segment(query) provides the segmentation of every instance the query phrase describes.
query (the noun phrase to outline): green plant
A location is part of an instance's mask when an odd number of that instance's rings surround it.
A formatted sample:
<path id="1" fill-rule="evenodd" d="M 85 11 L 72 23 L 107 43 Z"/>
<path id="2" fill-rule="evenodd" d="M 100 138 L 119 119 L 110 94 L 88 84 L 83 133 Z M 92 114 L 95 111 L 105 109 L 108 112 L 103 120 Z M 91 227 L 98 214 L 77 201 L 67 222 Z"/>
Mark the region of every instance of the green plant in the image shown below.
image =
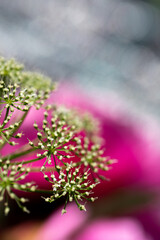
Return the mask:
<path id="1" fill-rule="evenodd" d="M 53 105 L 47 105 L 46 101 L 55 88 L 55 84 L 48 78 L 38 73 L 26 72 L 21 64 L 12 59 L 8 61 L 0 57 L 0 152 L 0 201 L 4 202 L 4 211 L 6 216 L 10 210 L 8 199 L 10 198 L 16 201 L 19 207 L 26 212 L 30 212 L 24 205 L 27 199 L 19 196 L 15 190 L 31 192 L 35 192 L 48 193 L 48 197 L 44 197 L 46 202 L 52 202 L 64 196 L 66 200 L 62 213 L 66 213 L 66 206 L 67 202 L 75 201 L 80 210 L 85 210 L 84 201 L 94 201 L 96 198 L 91 195 L 94 188 L 104 176 L 99 175 L 99 169 L 106 171 L 113 162 L 111 159 L 104 157 L 103 151 L 99 143 L 97 123 L 89 114 L 81 114 L 75 110 L 56 106 L 53 102 Z M 40 109 L 44 109 L 44 119 L 39 123 L 34 122 L 32 127 L 37 133 L 34 139 L 28 139 L 28 143 L 23 144 L 21 140 L 28 137 L 23 135 L 23 126 L 27 118 L 29 111 L 33 108 Z M 27 181 L 25 177 L 34 171 L 44 175 L 44 181 L 49 181 L 51 188 L 49 191 L 44 189 L 40 189 L 33 181 Z M 39 162 L 38 166 L 32 166 L 32 162 Z M 28 155 L 29 159 L 25 160 Z"/>

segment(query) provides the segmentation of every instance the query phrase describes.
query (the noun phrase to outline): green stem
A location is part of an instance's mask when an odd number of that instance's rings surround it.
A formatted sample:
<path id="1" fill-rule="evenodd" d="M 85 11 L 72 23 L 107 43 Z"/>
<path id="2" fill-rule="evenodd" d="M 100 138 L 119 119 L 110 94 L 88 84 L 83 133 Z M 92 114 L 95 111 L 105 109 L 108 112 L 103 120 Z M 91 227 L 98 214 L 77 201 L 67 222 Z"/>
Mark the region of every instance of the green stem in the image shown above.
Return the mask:
<path id="1" fill-rule="evenodd" d="M 21 120 L 20 124 L 15 128 L 7 139 L 9 141 L 11 137 L 20 127 L 26 118 L 28 113 L 29 113 L 30 108 L 29 107 L 28 111 L 25 112 L 22 117 Z M 1 149 L 6 145 L 7 141 L 6 141 L 0 146 L 0 150 Z M 6 114 L 7 116 L 7 111 Z"/>
<path id="2" fill-rule="evenodd" d="M 45 194 L 46 193 L 51 194 L 54 192 L 51 190 L 49 190 L 37 189 L 33 191 L 29 188 L 25 188 L 27 189 L 21 189 L 21 191 L 28 192 L 36 193 L 34 192 L 39 193 L 44 193 Z"/>
<path id="3" fill-rule="evenodd" d="M 32 160 L 17 162 L 19 161 L 10 163 L 10 165 L 19 165 L 20 163 L 25 164 L 31 163 L 37 161 L 41 160 L 45 157 L 39 157 L 41 158 L 30 159 Z M 38 168 L 39 170 L 40 172 L 40 168 Z M 38 170 L 37 169 L 37 171 L 38 171 Z M 33 171 L 32 170 L 32 172 L 33 172 Z"/>
<path id="4" fill-rule="evenodd" d="M 67 196 L 63 210 L 64 209 L 65 210 L 67 205 L 69 196 Z"/>
<path id="5" fill-rule="evenodd" d="M 31 148 L 25 151 L 12 154 L 6 156 L 2 158 L 2 161 L 5 161 L 9 159 L 10 160 L 12 160 L 16 158 L 20 157 L 29 153 L 33 151 L 35 151 L 35 149 L 33 148 Z"/>
<path id="6" fill-rule="evenodd" d="M 80 205 L 76 197 L 74 195 L 74 199 L 78 207 L 80 207 Z"/>
<path id="7" fill-rule="evenodd" d="M 30 109 L 31 109 L 31 106 L 28 110 L 28 111 L 25 112 L 22 117 L 21 120 L 20 125 L 19 123 L 18 127 L 16 127 L 12 133 L 12 135 L 20 128 L 26 118 L 28 114 Z"/>
<path id="8" fill-rule="evenodd" d="M 9 112 L 10 107 L 7 107 L 6 113 L 5 116 L 2 127 L 6 126 L 5 125 L 4 121 L 7 119 Z"/>
<path id="9" fill-rule="evenodd" d="M 41 171 L 41 167 L 31 167 L 30 172 L 40 172 Z M 56 171 L 57 171 L 55 167 L 46 167 L 45 170 L 45 172 Z M 62 169 L 64 168 L 63 166 Z"/>
<path id="10" fill-rule="evenodd" d="M 45 157 L 43 155 L 43 157 L 32 159 L 27 161 L 21 162 L 24 164 L 32 163 L 33 162 L 41 160 Z"/>

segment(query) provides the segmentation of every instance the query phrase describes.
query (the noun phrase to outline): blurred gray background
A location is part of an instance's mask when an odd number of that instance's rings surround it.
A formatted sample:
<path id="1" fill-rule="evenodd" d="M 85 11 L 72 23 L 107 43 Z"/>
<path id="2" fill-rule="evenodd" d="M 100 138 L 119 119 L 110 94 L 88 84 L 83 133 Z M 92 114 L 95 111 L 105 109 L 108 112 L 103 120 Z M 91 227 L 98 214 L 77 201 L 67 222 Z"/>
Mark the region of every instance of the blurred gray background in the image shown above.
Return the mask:
<path id="1" fill-rule="evenodd" d="M 127 111 L 137 117 L 143 116 L 144 117 L 159 120 L 160 116 L 160 29 L 160 0 L 147 1 L 97 0 L 11 0 L 0 0 L 0 54 L 6 57 L 14 57 L 26 64 L 27 68 L 31 70 L 40 70 L 41 72 L 50 76 L 57 81 L 74 81 L 89 94 L 94 96 L 95 101 L 100 98 L 102 103 L 108 102 L 113 105 L 112 97 L 115 101 L 115 104 L 122 101 L 126 105 Z"/>

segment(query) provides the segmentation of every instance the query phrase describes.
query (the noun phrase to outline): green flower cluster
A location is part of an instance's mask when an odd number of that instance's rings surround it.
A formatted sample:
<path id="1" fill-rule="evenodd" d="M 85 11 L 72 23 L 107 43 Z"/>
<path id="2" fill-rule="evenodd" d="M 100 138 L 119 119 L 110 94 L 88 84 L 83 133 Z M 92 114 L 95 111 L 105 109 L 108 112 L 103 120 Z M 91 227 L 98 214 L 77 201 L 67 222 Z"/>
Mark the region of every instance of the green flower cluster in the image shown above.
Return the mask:
<path id="1" fill-rule="evenodd" d="M 50 92 L 54 90 L 55 86 L 50 79 L 41 75 L 37 73 L 32 73 L 23 71 L 23 65 L 19 64 L 14 59 L 8 60 L 3 59 L 5 58 L 0 58 L 0 117 L 4 120 L 0 122 L 0 143 L 3 147 L 5 143 L 9 143 L 11 145 L 15 145 L 15 141 L 8 141 L 11 137 L 15 138 L 14 134 L 22 124 L 31 107 L 34 106 L 38 109 L 43 105 L 45 101 L 49 96 Z M 16 113 L 20 119 L 17 118 L 14 123 L 13 117 L 15 110 L 20 111 Z M 20 138 L 21 134 L 15 136 Z M 19 113 L 22 112 L 22 117 Z"/>
<path id="2" fill-rule="evenodd" d="M 65 145 L 74 139 L 73 138 L 73 137 L 76 133 L 76 126 L 74 125 L 71 126 L 67 125 L 66 121 L 65 114 L 62 115 L 62 114 L 58 116 L 55 112 L 54 117 L 51 117 L 51 121 L 49 124 L 49 120 L 48 118 L 49 114 L 46 110 L 44 113 L 44 118 L 42 128 L 39 128 L 37 124 L 35 123 L 34 122 L 34 127 L 37 131 L 37 136 L 38 140 L 37 144 L 35 144 L 31 141 L 29 141 L 29 145 L 35 149 L 40 151 L 37 153 L 37 157 L 47 158 L 42 167 L 41 170 L 45 170 L 45 165 L 48 161 L 48 164 L 52 164 L 52 159 L 54 162 L 54 164 L 56 168 L 58 167 L 55 159 L 55 155 L 60 161 L 71 158 L 71 153 L 75 150 L 75 146 Z"/>
<path id="3" fill-rule="evenodd" d="M 0 57 L 0 75 L 1 81 L 2 79 L 5 83 L 5 87 L 6 86 L 11 82 L 14 83 L 18 83 L 20 82 L 22 78 L 21 77 L 21 73 L 23 69 L 23 65 L 21 64 L 20 64 L 13 59 L 8 60 L 4 59 L 6 58 Z"/>
<path id="4" fill-rule="evenodd" d="M 37 157 L 40 159 L 44 159 L 44 164 L 40 167 L 45 179 L 53 184 L 53 195 L 45 200 L 49 202 L 52 202 L 62 197 L 66 196 L 66 203 L 62 213 L 66 213 L 66 205 L 68 201 L 75 201 L 80 210 L 84 210 L 84 206 L 77 201 L 80 200 L 94 200 L 90 197 L 91 191 L 103 177 L 103 176 L 99 174 L 99 170 L 107 171 L 110 169 L 110 165 L 115 161 L 108 157 L 104 157 L 104 152 L 99 144 L 94 143 L 91 138 L 94 134 L 91 135 L 84 127 L 82 119 L 76 112 L 63 108 L 58 109 L 54 106 L 48 106 L 46 111 L 44 113 L 44 119 L 41 127 L 34 123 L 34 127 L 37 131 L 37 137 L 38 139 L 35 144 L 33 141 L 29 141 L 29 145 L 37 152 Z M 52 171 L 54 166 L 54 170 L 59 176 L 58 180 L 53 173 L 51 177 L 52 181 L 48 176 L 47 171 L 47 163 Z M 91 173 L 92 183 L 89 181 L 85 182 Z M 80 133 L 85 130 L 85 137 Z"/>
<path id="5" fill-rule="evenodd" d="M 66 167 L 65 171 L 61 171 L 59 174 L 58 180 L 53 173 L 49 179 L 48 175 L 44 174 L 44 178 L 52 184 L 53 190 L 53 194 L 51 197 L 45 198 L 46 203 L 47 202 L 52 202 L 60 198 L 65 196 L 66 200 L 65 205 L 62 211 L 62 214 L 66 213 L 66 206 L 68 202 L 72 202 L 74 200 L 76 203 L 79 209 L 82 210 L 86 211 L 85 205 L 81 204 L 80 203 L 79 201 L 83 202 L 84 200 L 87 201 L 91 201 L 93 202 L 97 199 L 89 196 L 93 193 L 92 190 L 98 183 L 91 183 L 88 179 L 89 174 L 88 171 L 85 172 L 81 174 L 79 173 L 80 169 L 81 168 L 74 168 L 72 164 L 66 164 Z"/>
<path id="6" fill-rule="evenodd" d="M 75 201 L 80 210 L 85 210 L 84 201 L 93 201 L 97 198 L 92 197 L 92 191 L 102 177 L 99 173 L 99 170 L 108 171 L 110 166 L 114 161 L 105 157 L 100 143 L 98 122 L 90 114 L 80 113 L 74 109 L 68 109 L 63 106 L 49 105 L 45 106 L 45 101 L 49 96 L 51 92 L 55 89 L 55 86 L 49 78 L 37 73 L 25 72 L 23 66 L 12 59 L 8 61 L 0 57 L 0 201 L 4 202 L 4 211 L 6 216 L 10 210 L 8 203 L 9 198 L 15 200 L 20 208 L 25 212 L 29 212 L 27 208 L 23 205 L 28 199 L 19 198 L 13 190 L 32 192 L 47 192 L 43 189 L 38 189 L 33 182 L 26 182 L 26 176 L 31 172 L 38 171 L 44 175 L 44 181 L 48 181 L 51 185 L 50 196 L 44 199 L 48 202 L 52 202 L 62 197 L 67 198 L 62 213 L 66 213 L 66 206 L 68 202 Z M 34 106 L 38 111 L 40 108 L 44 109 L 44 117 L 42 122 L 37 124 L 35 120 L 33 127 L 37 132 L 35 140 L 29 140 L 28 144 L 21 145 L 21 138 L 26 136 L 18 129 L 23 129 L 23 124 L 30 110 Z M 9 154 L 2 154 L 3 147 L 13 149 Z M 32 167 L 32 162 L 39 161 L 40 159 L 43 163 L 38 167 Z M 25 161 L 23 157 L 29 155 L 29 159 Z M 15 151 L 13 147 L 17 145 Z M 53 172 L 50 177 L 49 172 Z M 17 147 L 20 142 L 19 149 Z M 89 181 L 89 174 L 91 176 Z"/>
<path id="7" fill-rule="evenodd" d="M 0 165 L 1 163 L 0 170 L 0 201 L 4 201 L 4 205 L 5 207 L 4 211 L 6 216 L 10 210 L 10 209 L 8 205 L 8 195 L 11 199 L 14 199 L 17 203 L 20 208 L 22 208 L 23 211 L 29 213 L 29 210 L 24 206 L 22 204 L 28 201 L 27 199 L 22 197 L 20 198 L 12 191 L 14 190 L 18 190 L 23 191 L 29 189 L 34 192 L 36 189 L 36 187 L 33 182 L 28 182 L 24 184 L 21 184 L 20 181 L 25 179 L 26 175 L 30 172 L 30 168 L 27 168 L 23 167 L 22 163 L 16 164 L 11 164 L 11 163 L 8 159 L 3 165 L 2 163 L 2 159 L 0 159 Z"/>

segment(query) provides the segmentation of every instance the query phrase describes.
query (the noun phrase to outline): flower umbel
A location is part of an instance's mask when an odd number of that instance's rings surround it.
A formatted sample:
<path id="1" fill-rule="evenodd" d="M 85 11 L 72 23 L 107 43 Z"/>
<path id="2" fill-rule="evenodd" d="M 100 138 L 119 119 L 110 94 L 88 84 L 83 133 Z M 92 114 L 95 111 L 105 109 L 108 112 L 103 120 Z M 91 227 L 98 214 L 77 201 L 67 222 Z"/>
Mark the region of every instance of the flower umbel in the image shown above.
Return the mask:
<path id="1" fill-rule="evenodd" d="M 104 152 L 100 145 L 98 144 L 92 144 L 87 137 L 85 137 L 83 143 L 81 143 L 76 150 L 76 154 L 80 157 L 81 161 L 86 167 L 90 167 L 93 172 L 98 173 L 99 169 L 106 171 L 108 171 L 110 167 L 109 166 L 115 162 L 115 160 L 108 157 L 104 157 Z"/>
<path id="2" fill-rule="evenodd" d="M 7 160 L 2 166 L 2 161 L 1 159 L 0 176 L 0 201 L 4 201 L 5 211 L 4 209 L 5 215 L 7 215 L 10 209 L 9 210 L 8 201 L 8 197 L 9 197 L 17 202 L 18 206 L 25 212 L 29 213 L 29 211 L 26 207 L 22 205 L 24 203 L 29 200 L 22 197 L 23 198 L 19 198 L 13 191 L 14 190 L 26 191 L 29 189 L 34 192 L 36 189 L 36 187 L 33 182 L 28 182 L 24 184 L 21 184 L 20 181 L 25 179 L 25 178 L 28 174 L 30 172 L 30 168 L 24 168 L 22 164 L 22 163 L 17 164 L 13 164 L 11 165 L 9 160 Z"/>
<path id="3" fill-rule="evenodd" d="M 30 146 L 36 150 L 40 150 L 36 157 L 46 158 L 46 160 L 43 165 L 41 169 L 42 170 L 46 169 L 45 168 L 46 163 L 51 164 L 49 165 L 54 164 L 56 168 L 58 167 L 58 163 L 55 158 L 55 157 L 63 163 L 65 163 L 65 160 L 71 158 L 73 153 L 75 149 L 73 142 L 76 132 L 76 126 L 74 125 L 67 125 L 67 118 L 65 114 L 65 113 L 59 115 L 55 113 L 53 118 L 52 116 L 49 124 L 49 114 L 46 110 L 44 113 L 44 118 L 42 128 L 43 129 L 39 128 L 38 123 L 34 123 L 34 127 L 37 131 L 38 142 L 39 143 L 35 144 L 31 141 L 29 141 Z M 70 142 L 72 142 L 72 144 L 66 145 Z"/>
<path id="4" fill-rule="evenodd" d="M 48 175 L 44 174 L 44 178 L 52 184 L 53 190 L 53 195 L 45 199 L 46 202 L 50 202 L 50 203 L 60 198 L 65 196 L 66 200 L 65 205 L 62 211 L 62 214 L 67 212 L 66 211 L 66 206 L 68 202 L 70 202 L 75 201 L 77 205 L 80 210 L 84 210 L 86 211 L 85 205 L 80 203 L 80 202 L 84 202 L 84 200 L 88 201 L 92 201 L 92 202 L 96 200 L 96 198 L 89 196 L 93 193 L 92 190 L 98 183 L 91 183 L 88 179 L 89 175 L 89 170 L 84 173 L 79 173 L 80 168 L 73 168 L 72 164 L 67 164 L 67 166 L 65 170 L 61 170 L 57 179 L 54 174 L 52 174 L 49 179 Z"/>

